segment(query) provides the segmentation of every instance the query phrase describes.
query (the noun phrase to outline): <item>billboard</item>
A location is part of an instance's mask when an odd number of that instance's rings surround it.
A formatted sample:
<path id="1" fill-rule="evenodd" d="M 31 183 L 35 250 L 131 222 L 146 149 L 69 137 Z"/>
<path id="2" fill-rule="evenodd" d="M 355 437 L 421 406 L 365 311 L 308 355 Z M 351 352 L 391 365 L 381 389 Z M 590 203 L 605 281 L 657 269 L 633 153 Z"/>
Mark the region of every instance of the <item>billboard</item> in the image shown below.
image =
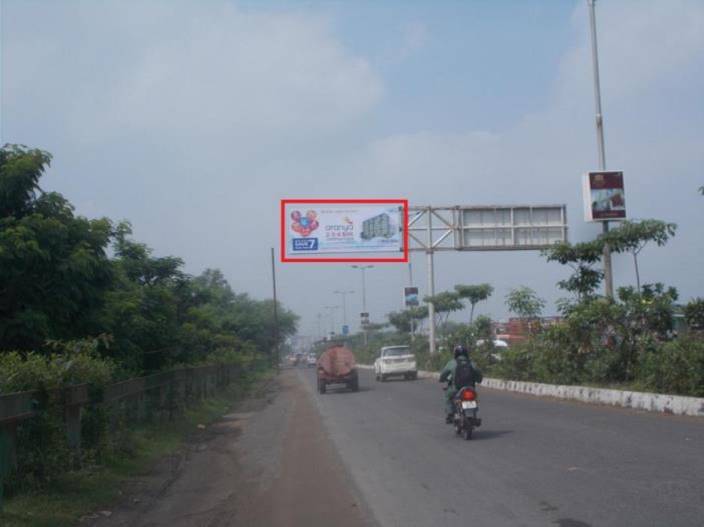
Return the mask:
<path id="1" fill-rule="evenodd" d="M 418 293 L 419 295 L 418 287 L 404 287 L 404 306 L 409 307 L 418 306 L 419 304 Z"/>
<path id="2" fill-rule="evenodd" d="M 282 262 L 306 261 L 352 262 L 371 261 L 383 261 L 402 262 L 407 261 L 406 240 L 407 200 L 289 200 L 283 199 L 281 203 L 281 246 Z M 392 254 L 392 257 L 376 257 L 380 253 Z M 332 255 L 344 255 L 336 257 Z"/>
<path id="3" fill-rule="evenodd" d="M 626 218 L 625 198 L 623 172 L 619 171 L 602 171 L 598 172 L 590 172 L 584 175 L 583 182 L 583 191 L 586 221 L 598 221 L 621 220 Z"/>

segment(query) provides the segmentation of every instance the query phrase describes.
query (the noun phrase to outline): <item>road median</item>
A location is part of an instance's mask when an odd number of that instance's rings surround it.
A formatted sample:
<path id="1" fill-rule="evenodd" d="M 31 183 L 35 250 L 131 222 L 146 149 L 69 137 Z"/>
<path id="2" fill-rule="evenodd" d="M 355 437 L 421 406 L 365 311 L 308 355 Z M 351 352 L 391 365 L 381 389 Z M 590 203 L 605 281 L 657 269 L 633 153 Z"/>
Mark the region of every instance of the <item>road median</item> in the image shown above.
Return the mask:
<path id="1" fill-rule="evenodd" d="M 493 389 L 523 393 L 540 397 L 550 397 L 587 403 L 621 407 L 625 408 L 676 415 L 704 417 L 704 398 L 674 395 L 581 386 L 545 384 L 533 382 L 506 380 L 502 379 L 485 377 L 481 385 Z M 439 373 L 419 370 L 419 378 L 425 378 L 438 379 Z M 358 365 L 364 369 L 374 369 L 369 365 Z"/>

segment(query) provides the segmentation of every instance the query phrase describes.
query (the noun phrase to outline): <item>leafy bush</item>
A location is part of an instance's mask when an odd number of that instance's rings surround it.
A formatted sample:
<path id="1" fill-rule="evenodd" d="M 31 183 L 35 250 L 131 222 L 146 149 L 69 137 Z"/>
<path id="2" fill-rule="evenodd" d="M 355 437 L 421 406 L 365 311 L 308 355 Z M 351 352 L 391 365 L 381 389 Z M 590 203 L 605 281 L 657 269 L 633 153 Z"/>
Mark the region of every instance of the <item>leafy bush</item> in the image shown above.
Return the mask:
<path id="1" fill-rule="evenodd" d="M 659 392 L 704 397 L 704 340 L 691 337 L 683 337 L 664 344 L 644 357 L 640 378 L 644 387 Z"/>
<path id="2" fill-rule="evenodd" d="M 57 351 L 48 354 L 13 352 L 0 353 L 0 393 L 31 390 L 49 390 L 66 386 L 87 383 L 96 386 L 103 386 L 112 380 L 115 369 L 115 365 L 111 360 L 99 357 L 97 350 L 100 339 L 89 339 L 80 341 L 71 341 L 66 343 L 52 342 L 51 346 Z"/>

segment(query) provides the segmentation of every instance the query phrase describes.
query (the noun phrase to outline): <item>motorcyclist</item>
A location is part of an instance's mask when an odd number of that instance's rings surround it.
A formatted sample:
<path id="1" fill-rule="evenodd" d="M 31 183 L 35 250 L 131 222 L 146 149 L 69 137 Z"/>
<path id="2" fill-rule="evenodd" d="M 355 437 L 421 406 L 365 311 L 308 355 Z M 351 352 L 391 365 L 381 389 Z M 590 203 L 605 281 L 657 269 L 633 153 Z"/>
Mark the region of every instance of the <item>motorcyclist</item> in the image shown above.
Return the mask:
<path id="1" fill-rule="evenodd" d="M 457 393 L 457 389 L 454 385 L 455 372 L 459 363 L 468 362 L 473 371 L 472 379 L 467 385 L 474 388 L 477 382 L 481 382 L 482 378 L 481 372 L 472 362 L 469 357 L 469 353 L 466 347 L 462 345 L 457 345 L 454 349 L 454 358 L 447 363 L 440 374 L 439 381 L 449 383 L 445 394 L 446 398 L 445 402 L 446 410 L 446 421 L 448 424 L 452 423 L 454 411 L 453 399 Z"/>

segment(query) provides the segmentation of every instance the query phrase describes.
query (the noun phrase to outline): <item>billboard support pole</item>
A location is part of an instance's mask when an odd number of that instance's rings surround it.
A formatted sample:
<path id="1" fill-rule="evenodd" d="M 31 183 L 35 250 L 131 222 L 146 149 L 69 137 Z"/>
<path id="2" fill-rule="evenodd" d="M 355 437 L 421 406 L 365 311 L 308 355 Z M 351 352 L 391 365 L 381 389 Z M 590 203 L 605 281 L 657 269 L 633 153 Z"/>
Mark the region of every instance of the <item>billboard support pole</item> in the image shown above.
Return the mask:
<path id="1" fill-rule="evenodd" d="M 589 8 L 592 58 L 594 85 L 595 106 L 596 112 L 595 120 L 597 137 L 597 142 L 599 162 L 599 169 L 603 171 L 606 169 L 604 133 L 603 128 L 603 117 L 601 105 L 600 83 L 597 40 L 595 6 L 596 0 L 587 0 Z M 611 251 L 607 242 L 603 248 L 604 276 L 604 285 L 606 298 L 613 299 L 613 281 Z M 609 233 L 609 221 L 602 221 L 603 233 Z"/>
<path id="2" fill-rule="evenodd" d="M 409 255 L 408 269 L 409 273 L 409 287 L 413 287 L 413 278 L 412 265 L 410 257 L 410 252 Z M 413 317 L 409 317 L 410 329 L 410 337 L 412 343 L 414 340 L 415 326 Z"/>
<path id="3" fill-rule="evenodd" d="M 435 294 L 434 273 L 434 252 L 432 230 L 432 210 L 429 206 L 426 213 L 427 215 L 427 235 L 428 239 L 427 252 L 427 258 L 428 266 L 427 270 L 428 278 L 428 296 L 432 298 Z M 429 327 L 429 351 L 432 356 L 436 352 L 435 341 L 435 309 L 432 301 L 428 303 Z"/>

